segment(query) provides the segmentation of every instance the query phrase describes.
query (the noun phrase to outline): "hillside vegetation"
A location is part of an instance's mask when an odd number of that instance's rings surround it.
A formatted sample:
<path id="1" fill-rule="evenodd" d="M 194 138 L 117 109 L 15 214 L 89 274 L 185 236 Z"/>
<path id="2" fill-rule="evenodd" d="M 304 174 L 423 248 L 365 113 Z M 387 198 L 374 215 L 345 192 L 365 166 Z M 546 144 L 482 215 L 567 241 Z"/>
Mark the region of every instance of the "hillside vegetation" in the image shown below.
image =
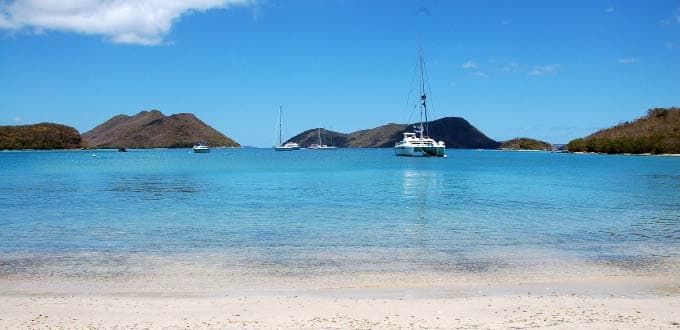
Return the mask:
<path id="1" fill-rule="evenodd" d="M 40 149 L 69 149 L 81 147 L 81 136 L 75 128 L 59 124 L 51 123 L 39 123 L 41 124 L 14 126 L 0 126 L 0 150 Z"/>
<path id="2" fill-rule="evenodd" d="M 644 153 L 659 154 L 680 154 L 680 108 L 658 108 L 649 110 L 647 115 L 632 122 L 626 122 L 607 129 L 602 130 L 583 138 L 573 140 L 568 144 L 567 149 L 572 152 L 623 153 L 640 154 Z"/>
<path id="3" fill-rule="evenodd" d="M 511 150 L 544 150 L 549 151 L 553 149 L 553 146 L 549 143 L 542 141 L 529 138 L 517 138 L 510 140 L 506 141 L 501 144 L 500 149 Z"/>
<path id="4" fill-rule="evenodd" d="M 120 115 L 115 116 L 104 123 L 83 134 L 83 141 L 88 147 L 105 148 L 174 148 L 189 147 L 198 142 L 205 142 L 212 146 L 240 147 L 238 143 L 209 126 L 192 114 L 185 113 L 166 116 L 158 110 L 143 111 L 134 116 Z"/>
<path id="5" fill-rule="evenodd" d="M 414 124 L 398 124 L 392 123 L 370 129 L 362 130 L 347 134 L 321 129 L 322 143 L 339 147 L 354 148 L 362 147 L 367 148 L 371 147 L 380 148 L 393 147 L 397 141 L 401 140 L 404 132 L 411 132 Z M 434 138 L 445 142 L 447 148 L 496 149 L 500 144 L 482 133 L 463 118 L 455 117 L 445 117 L 429 123 L 429 135 Z M 291 138 L 286 142 L 295 142 L 305 147 L 319 142 L 318 128 L 313 128 L 305 131 Z"/>

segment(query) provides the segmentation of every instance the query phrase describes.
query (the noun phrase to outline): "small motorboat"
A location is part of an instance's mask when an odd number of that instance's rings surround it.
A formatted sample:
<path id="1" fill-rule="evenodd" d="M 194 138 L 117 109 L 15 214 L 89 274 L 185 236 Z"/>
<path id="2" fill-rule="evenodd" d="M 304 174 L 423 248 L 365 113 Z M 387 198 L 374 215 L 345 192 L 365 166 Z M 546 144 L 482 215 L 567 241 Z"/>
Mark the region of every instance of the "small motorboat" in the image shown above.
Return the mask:
<path id="1" fill-rule="evenodd" d="M 211 150 L 208 145 L 207 145 L 203 143 L 198 143 L 194 145 L 192 149 L 194 153 L 210 153 Z"/>

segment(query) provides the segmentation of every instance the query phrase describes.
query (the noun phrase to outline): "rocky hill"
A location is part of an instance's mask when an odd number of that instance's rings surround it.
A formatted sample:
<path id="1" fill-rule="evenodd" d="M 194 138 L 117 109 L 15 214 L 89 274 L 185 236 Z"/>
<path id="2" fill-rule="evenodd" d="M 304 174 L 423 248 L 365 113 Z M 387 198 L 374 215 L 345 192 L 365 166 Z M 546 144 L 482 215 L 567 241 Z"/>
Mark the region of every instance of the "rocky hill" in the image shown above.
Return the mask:
<path id="1" fill-rule="evenodd" d="M 41 124 L 14 126 L 0 126 L 0 150 L 38 149 L 68 149 L 81 147 L 81 136 L 75 128 L 59 124 L 49 123 L 39 123 Z"/>
<path id="2" fill-rule="evenodd" d="M 83 143 L 89 147 L 104 148 L 173 148 L 190 147 L 197 142 L 204 142 L 212 146 L 240 147 L 238 143 L 209 126 L 192 114 L 184 113 L 166 116 L 158 110 L 143 111 L 134 116 L 120 115 L 115 116 L 104 123 L 83 134 Z"/>
<path id="3" fill-rule="evenodd" d="M 662 154 L 667 153 L 680 154 L 680 108 L 658 108 L 648 110 L 647 115 L 632 122 L 626 122 L 607 129 L 601 130 L 586 137 L 573 140 L 568 144 L 567 149 L 572 152 L 624 153 L 641 154 L 641 153 Z"/>
<path id="4" fill-rule="evenodd" d="M 506 141 L 501 144 L 500 149 L 509 150 L 544 150 L 548 151 L 553 150 L 553 145 L 544 141 L 537 140 L 529 138 L 517 138 L 510 140 Z"/>
<path id="5" fill-rule="evenodd" d="M 411 131 L 414 124 L 396 124 L 392 123 L 370 129 L 362 130 L 347 134 L 321 129 L 322 143 L 335 146 L 351 148 L 358 147 L 374 147 L 378 148 L 393 147 L 402 137 L 404 132 Z M 489 138 L 464 119 L 457 117 L 446 117 L 430 122 L 429 127 L 429 135 L 445 142 L 447 148 L 496 149 L 501 144 Z M 318 142 L 318 127 L 303 132 L 291 138 L 286 142 L 296 142 L 305 147 Z"/>

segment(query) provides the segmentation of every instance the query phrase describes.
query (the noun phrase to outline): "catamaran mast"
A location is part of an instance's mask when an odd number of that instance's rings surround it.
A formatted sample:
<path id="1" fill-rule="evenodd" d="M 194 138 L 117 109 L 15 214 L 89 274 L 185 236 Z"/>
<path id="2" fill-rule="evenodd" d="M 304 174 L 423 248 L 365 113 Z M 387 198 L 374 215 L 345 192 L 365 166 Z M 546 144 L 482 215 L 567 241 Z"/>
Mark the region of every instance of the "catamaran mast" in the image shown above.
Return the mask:
<path id="1" fill-rule="evenodd" d="M 279 141 L 278 145 L 281 146 L 282 146 L 282 116 L 281 118 L 282 112 L 282 106 L 280 106 L 279 113 Z"/>
<path id="2" fill-rule="evenodd" d="M 419 54 L 420 73 L 421 83 L 421 118 L 420 129 L 421 139 L 423 136 L 423 114 L 425 118 L 425 136 L 429 136 L 429 129 L 427 113 L 426 96 L 425 84 L 424 69 L 424 65 L 422 45 L 422 39 Z"/>

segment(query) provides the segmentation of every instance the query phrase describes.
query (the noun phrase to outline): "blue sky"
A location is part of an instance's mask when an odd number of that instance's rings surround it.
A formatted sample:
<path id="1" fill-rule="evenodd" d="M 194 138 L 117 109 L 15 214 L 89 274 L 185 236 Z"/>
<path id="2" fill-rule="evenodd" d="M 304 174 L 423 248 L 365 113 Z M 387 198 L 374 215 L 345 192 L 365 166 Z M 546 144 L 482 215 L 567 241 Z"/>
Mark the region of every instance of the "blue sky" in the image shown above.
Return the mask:
<path id="1" fill-rule="evenodd" d="M 345 133 L 393 122 L 412 122 L 418 117 L 407 104 L 421 34 L 431 92 L 431 117 L 460 116 L 497 141 L 525 135 L 558 144 L 645 114 L 648 108 L 680 105 L 680 1 L 365 1 L 187 0 L 178 5 L 159 0 L 66 1 L 46 0 L 0 1 L 0 126 L 46 122 L 67 123 L 83 133 L 119 113 L 133 115 L 143 110 L 158 109 L 167 114 L 191 112 L 215 128 L 245 145 L 271 146 L 278 105 L 284 108 L 284 133 L 290 136 L 306 129 L 322 126 Z"/>

